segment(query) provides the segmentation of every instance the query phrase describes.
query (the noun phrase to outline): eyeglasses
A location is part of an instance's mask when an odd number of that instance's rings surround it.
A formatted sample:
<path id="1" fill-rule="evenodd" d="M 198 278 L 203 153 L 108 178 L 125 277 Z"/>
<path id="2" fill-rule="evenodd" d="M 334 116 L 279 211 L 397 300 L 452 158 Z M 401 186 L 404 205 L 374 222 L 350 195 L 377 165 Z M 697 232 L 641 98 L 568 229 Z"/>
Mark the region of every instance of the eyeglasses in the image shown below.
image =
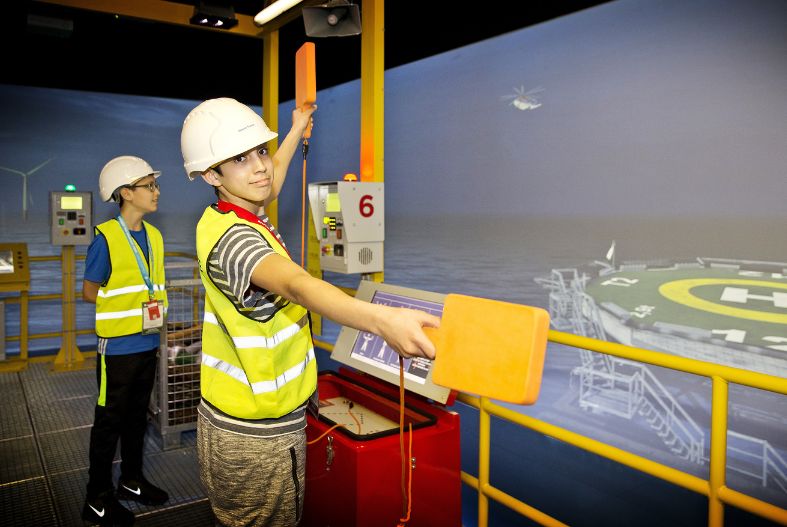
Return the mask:
<path id="1" fill-rule="evenodd" d="M 132 189 L 141 188 L 145 188 L 152 193 L 161 188 L 157 181 L 154 181 L 149 183 L 144 184 L 126 185 L 126 188 Z"/>

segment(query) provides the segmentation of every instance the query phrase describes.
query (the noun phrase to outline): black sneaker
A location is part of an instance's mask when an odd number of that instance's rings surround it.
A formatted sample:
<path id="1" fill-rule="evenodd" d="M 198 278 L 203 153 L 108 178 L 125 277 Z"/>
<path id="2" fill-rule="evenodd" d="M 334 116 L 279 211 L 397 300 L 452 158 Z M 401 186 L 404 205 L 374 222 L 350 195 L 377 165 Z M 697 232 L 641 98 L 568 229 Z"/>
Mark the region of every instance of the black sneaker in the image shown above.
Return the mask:
<path id="1" fill-rule="evenodd" d="M 134 514 L 117 501 L 112 490 L 101 494 L 97 497 L 92 499 L 88 498 L 85 502 L 82 513 L 82 519 L 88 522 L 104 526 L 113 526 L 128 527 L 133 525 L 135 520 Z"/>
<path id="2" fill-rule="evenodd" d="M 169 498 L 167 492 L 149 482 L 143 477 L 126 479 L 121 477 L 118 483 L 117 498 L 124 500 L 132 500 L 147 505 L 160 505 L 166 502 Z"/>

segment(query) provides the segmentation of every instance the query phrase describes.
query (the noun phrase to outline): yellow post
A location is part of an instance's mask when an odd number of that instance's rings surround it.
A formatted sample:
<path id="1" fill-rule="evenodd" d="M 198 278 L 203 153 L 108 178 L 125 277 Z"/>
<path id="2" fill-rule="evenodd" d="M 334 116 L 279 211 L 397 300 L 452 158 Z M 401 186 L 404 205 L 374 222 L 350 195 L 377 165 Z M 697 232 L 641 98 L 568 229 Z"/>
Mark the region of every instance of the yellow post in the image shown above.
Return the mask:
<path id="1" fill-rule="evenodd" d="M 263 91 L 262 96 L 263 118 L 270 129 L 278 132 L 279 78 L 279 31 L 274 31 L 265 35 L 264 39 L 263 60 Z M 265 211 L 272 224 L 278 228 L 278 201 L 275 200 L 267 206 Z M 278 147 L 278 137 L 268 142 L 269 154 L 273 157 Z M 279 174 L 275 177 L 284 177 L 284 174 Z"/>
<path id="2" fill-rule="evenodd" d="M 490 457 L 491 435 L 491 418 L 486 406 L 489 402 L 489 399 L 481 396 L 479 408 L 479 450 L 478 473 L 478 527 L 487 527 L 488 523 L 489 504 L 489 500 L 485 493 L 490 483 Z"/>
<path id="3" fill-rule="evenodd" d="M 61 259 L 62 277 L 62 328 L 61 347 L 54 361 L 53 371 L 71 371 L 85 368 L 85 360 L 77 346 L 76 339 L 76 319 L 75 306 L 76 302 L 75 289 L 75 254 L 73 245 L 64 245 L 62 249 Z"/>
<path id="4" fill-rule="evenodd" d="M 361 42 L 361 76 L 360 181 L 384 182 L 384 0 L 363 0 L 362 12 L 363 10 Z"/>
<path id="5" fill-rule="evenodd" d="M 29 348 L 28 335 L 29 327 L 28 329 L 29 315 L 28 309 L 29 305 L 29 293 L 26 289 L 20 292 L 20 359 L 24 361 L 28 361 L 28 354 Z"/>
<path id="6" fill-rule="evenodd" d="M 18 291 L 20 294 L 19 300 L 20 308 L 20 336 L 19 334 L 20 350 L 19 357 L 0 361 L 0 372 L 18 372 L 26 369 L 28 362 L 28 324 L 29 282 L 17 286 L 7 287 L 0 287 L 1 292 Z M 6 341 L 11 340 L 6 337 Z"/>
<path id="7" fill-rule="evenodd" d="M 362 8 L 361 61 L 361 73 L 360 174 L 360 181 L 384 182 L 384 0 L 363 0 Z M 384 281 L 384 273 L 380 272 L 370 276 L 373 281 L 380 282 Z"/>
<path id="8" fill-rule="evenodd" d="M 711 426 L 710 461 L 709 474 L 709 502 L 708 525 L 712 527 L 722 527 L 724 522 L 724 505 L 720 498 L 719 491 L 725 487 L 726 479 L 727 428 L 728 412 L 728 381 L 721 377 L 712 376 L 712 403 Z"/>

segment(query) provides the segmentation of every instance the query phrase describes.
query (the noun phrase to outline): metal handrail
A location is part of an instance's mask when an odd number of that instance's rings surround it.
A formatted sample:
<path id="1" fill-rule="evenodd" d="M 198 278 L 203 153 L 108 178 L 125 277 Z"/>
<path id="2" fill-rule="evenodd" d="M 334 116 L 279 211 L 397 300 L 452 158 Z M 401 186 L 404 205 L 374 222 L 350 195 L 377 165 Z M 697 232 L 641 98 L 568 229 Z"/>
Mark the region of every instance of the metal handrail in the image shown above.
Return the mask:
<path id="1" fill-rule="evenodd" d="M 461 472 L 462 482 L 477 490 L 479 495 L 478 527 L 488 526 L 488 502 L 489 498 L 542 525 L 558 527 L 566 525 L 492 486 L 489 481 L 491 419 L 492 415 L 530 429 L 708 497 L 709 501 L 708 526 L 722 527 L 724 505 L 730 505 L 780 524 L 787 525 L 787 510 L 729 488 L 725 485 L 728 389 L 729 382 L 787 395 L 787 380 L 768 375 L 594 339 L 550 330 L 548 341 L 711 378 L 713 383 L 711 415 L 710 466 L 709 476 L 707 480 L 526 415 L 497 404 L 486 398 L 460 393 L 458 400 L 479 410 L 479 477 Z M 315 346 L 330 352 L 334 348 L 330 343 L 315 339 Z"/>
<path id="2" fill-rule="evenodd" d="M 709 501 L 708 526 L 721 527 L 723 523 L 724 504 L 730 505 L 775 522 L 787 525 L 787 510 L 729 488 L 725 485 L 728 388 L 730 382 L 787 395 L 787 381 L 781 378 L 633 347 L 550 330 L 548 341 L 711 378 L 713 385 L 711 416 L 710 464 L 709 479 L 703 479 L 554 425 L 517 412 L 492 402 L 487 398 L 461 393 L 457 399 L 479 410 L 479 474 L 477 478 L 463 472 L 462 481 L 479 492 L 478 526 L 488 526 L 488 497 L 543 525 L 554 526 L 565 525 L 511 496 L 504 495 L 489 484 L 490 432 L 492 415 L 496 416 L 575 446 L 708 497 Z"/>
<path id="3" fill-rule="evenodd" d="M 62 293 L 27 295 L 28 302 L 36 302 L 56 300 L 62 299 Z M 61 336 L 61 332 L 41 332 L 39 333 L 28 333 L 27 340 L 38 339 L 56 338 Z M 29 262 L 54 262 L 61 261 L 61 255 L 53 255 L 49 256 L 29 256 Z M 165 257 L 182 257 L 196 260 L 196 256 L 192 254 L 181 252 L 165 252 Z M 7 304 L 15 304 L 21 301 L 21 295 L 10 295 L 1 299 Z M 94 327 L 75 330 L 77 335 L 87 335 L 95 333 Z M 6 335 L 5 340 L 7 343 L 20 341 L 22 335 Z M 76 260 L 84 260 L 86 255 L 75 255 Z M 195 270 L 195 279 L 199 272 Z"/>

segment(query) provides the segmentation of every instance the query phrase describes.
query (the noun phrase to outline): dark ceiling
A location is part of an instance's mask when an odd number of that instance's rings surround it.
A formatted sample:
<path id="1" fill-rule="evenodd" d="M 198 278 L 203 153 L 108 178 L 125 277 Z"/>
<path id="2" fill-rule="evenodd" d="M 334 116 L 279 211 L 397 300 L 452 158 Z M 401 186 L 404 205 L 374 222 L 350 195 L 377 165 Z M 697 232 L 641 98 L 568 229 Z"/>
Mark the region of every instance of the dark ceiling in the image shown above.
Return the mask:
<path id="1" fill-rule="evenodd" d="M 262 97 L 262 40 L 182 26 L 148 22 L 105 14 L 61 7 L 29 0 L 13 0 L 11 23 L 0 34 L 0 46 L 3 50 L 3 63 L 0 69 L 0 83 L 200 100 L 221 95 L 234 97 L 250 104 L 260 104 Z M 443 1 L 416 1 L 387 0 L 385 12 L 385 68 L 391 68 L 504 33 L 532 25 L 606 2 L 593 0 L 494 2 L 474 3 Z M 312 39 L 316 45 L 317 78 L 318 90 L 360 77 L 360 37 Z M 302 19 L 298 18 L 280 29 L 280 101 L 293 98 L 294 53 L 306 39 Z M 73 22 L 73 29 L 55 36 L 27 23 L 30 14 Z M 237 12 L 254 16 L 261 8 L 264 0 L 212 0 L 232 4 Z"/>

